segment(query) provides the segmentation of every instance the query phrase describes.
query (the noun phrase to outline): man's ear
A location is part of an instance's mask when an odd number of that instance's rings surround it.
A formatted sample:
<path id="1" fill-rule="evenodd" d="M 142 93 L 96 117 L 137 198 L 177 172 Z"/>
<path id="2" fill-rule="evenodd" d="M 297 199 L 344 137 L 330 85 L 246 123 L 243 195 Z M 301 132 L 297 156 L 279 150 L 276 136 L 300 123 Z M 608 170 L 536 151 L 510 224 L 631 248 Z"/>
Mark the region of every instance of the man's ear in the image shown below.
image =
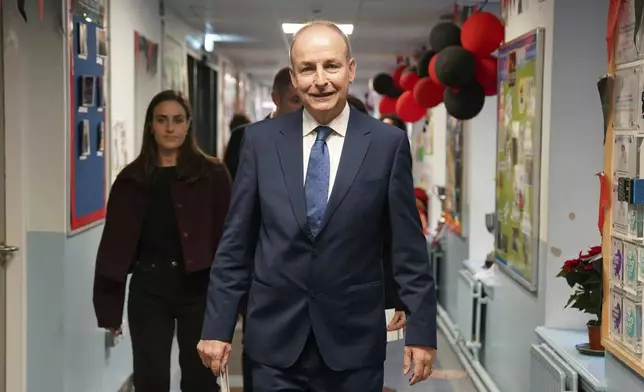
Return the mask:
<path id="1" fill-rule="evenodd" d="M 289 70 L 289 74 L 291 78 L 291 82 L 294 88 L 298 87 L 297 86 L 296 82 L 295 75 L 294 71 L 292 67 L 290 67 Z"/>
<path id="2" fill-rule="evenodd" d="M 356 72 L 356 62 L 354 58 L 351 58 L 349 61 L 348 65 L 349 69 L 349 82 L 351 83 L 354 81 Z"/>
<path id="3" fill-rule="evenodd" d="M 281 98 L 279 94 L 275 91 L 274 90 L 271 94 L 271 96 L 272 100 L 275 105 L 275 106 L 279 106 L 280 102 L 280 98 Z"/>

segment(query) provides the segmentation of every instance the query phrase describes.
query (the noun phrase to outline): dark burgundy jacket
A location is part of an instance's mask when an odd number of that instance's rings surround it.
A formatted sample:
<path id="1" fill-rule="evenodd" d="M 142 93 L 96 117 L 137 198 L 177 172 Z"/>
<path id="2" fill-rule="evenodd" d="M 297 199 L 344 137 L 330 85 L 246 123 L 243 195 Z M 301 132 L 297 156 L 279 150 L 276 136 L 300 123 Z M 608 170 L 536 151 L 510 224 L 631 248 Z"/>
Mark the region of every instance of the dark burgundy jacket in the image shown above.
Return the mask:
<path id="1" fill-rule="evenodd" d="M 93 299 L 95 311 L 99 327 L 106 328 L 118 328 L 122 323 L 127 277 L 135 260 L 140 232 L 148 201 L 147 188 L 136 180 L 134 175 L 136 162 L 125 168 L 118 176 L 111 189 L 108 201 L 104 229 L 97 256 L 95 275 Z M 231 182 L 227 169 L 223 163 L 209 159 L 206 170 L 198 179 L 189 181 L 180 178 L 171 186 L 171 194 L 177 216 L 177 221 L 181 235 L 184 263 L 187 273 L 210 268 L 221 236 L 230 200 Z"/>

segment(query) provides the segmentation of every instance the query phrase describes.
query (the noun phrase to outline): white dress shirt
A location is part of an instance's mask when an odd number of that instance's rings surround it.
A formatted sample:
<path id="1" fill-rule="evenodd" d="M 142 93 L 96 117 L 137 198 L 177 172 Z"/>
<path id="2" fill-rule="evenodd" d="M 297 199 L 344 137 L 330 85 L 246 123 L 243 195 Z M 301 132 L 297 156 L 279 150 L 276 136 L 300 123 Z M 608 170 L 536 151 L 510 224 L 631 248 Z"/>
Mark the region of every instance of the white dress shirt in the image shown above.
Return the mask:
<path id="1" fill-rule="evenodd" d="M 348 125 L 350 114 L 350 108 L 348 102 L 340 115 L 330 122 L 327 126 L 334 130 L 326 140 L 330 161 L 330 170 L 328 194 L 327 197 L 330 197 L 333 187 L 338 169 Z M 304 108 L 303 115 L 303 164 L 304 182 L 306 181 L 307 169 L 312 147 L 316 139 L 317 133 L 313 131 L 320 125 Z"/>

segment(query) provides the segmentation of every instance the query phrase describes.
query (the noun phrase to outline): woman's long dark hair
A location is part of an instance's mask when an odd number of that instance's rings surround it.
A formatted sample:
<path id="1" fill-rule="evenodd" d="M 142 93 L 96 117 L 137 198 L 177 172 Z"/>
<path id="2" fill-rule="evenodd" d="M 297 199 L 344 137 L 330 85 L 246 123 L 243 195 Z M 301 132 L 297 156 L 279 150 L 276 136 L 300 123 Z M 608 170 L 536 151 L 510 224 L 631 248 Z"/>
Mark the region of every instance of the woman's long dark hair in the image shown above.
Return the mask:
<path id="1" fill-rule="evenodd" d="M 133 163 L 136 169 L 135 176 L 138 182 L 147 185 L 151 184 L 154 172 L 158 165 L 158 147 L 154 136 L 152 127 L 155 108 L 163 102 L 172 101 L 176 102 L 182 106 L 186 113 L 186 121 L 189 121 L 188 130 L 184 142 L 179 148 L 177 160 L 177 173 L 179 177 L 188 181 L 195 181 L 203 175 L 206 165 L 208 159 L 215 159 L 206 156 L 199 148 L 194 137 L 192 118 L 192 111 L 188 98 L 179 92 L 171 90 L 167 90 L 159 93 L 153 97 L 146 111 L 142 145 L 140 153 Z"/>

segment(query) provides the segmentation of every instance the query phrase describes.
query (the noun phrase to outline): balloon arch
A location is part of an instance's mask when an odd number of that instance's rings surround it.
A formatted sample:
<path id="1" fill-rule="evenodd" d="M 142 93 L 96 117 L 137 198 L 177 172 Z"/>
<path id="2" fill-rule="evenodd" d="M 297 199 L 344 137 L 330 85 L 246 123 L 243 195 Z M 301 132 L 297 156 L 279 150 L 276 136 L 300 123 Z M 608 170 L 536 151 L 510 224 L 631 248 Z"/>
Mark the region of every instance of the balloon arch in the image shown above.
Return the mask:
<path id="1" fill-rule="evenodd" d="M 475 13 L 464 22 L 461 27 L 451 22 L 440 23 L 433 28 L 429 36 L 430 49 L 424 52 L 415 67 L 399 64 L 391 74 L 381 73 L 375 76 L 372 81 L 373 90 L 382 96 L 378 109 L 381 114 L 394 114 L 407 122 L 415 122 L 421 120 L 428 109 L 444 103 L 447 111 L 451 116 L 459 120 L 468 120 L 477 116 L 483 108 L 486 96 L 493 96 L 497 94 L 498 85 L 497 70 L 497 59 L 493 54 L 504 40 L 504 26 L 497 16 L 491 13 L 479 11 Z"/>

